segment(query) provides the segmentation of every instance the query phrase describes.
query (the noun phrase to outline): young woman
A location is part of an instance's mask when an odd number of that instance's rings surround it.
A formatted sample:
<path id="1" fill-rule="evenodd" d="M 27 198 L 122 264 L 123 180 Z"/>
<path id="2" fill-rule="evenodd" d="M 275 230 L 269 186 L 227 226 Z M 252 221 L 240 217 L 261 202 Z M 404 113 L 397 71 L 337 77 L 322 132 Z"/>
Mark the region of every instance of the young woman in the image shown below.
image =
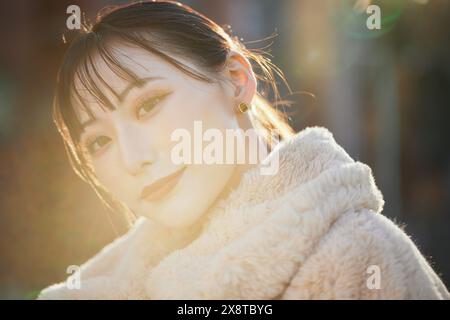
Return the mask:
<path id="1" fill-rule="evenodd" d="M 280 72 L 267 58 L 247 49 L 215 23 L 187 6 L 171 1 L 153 1 L 126 5 L 100 13 L 95 24 L 76 38 L 69 48 L 59 72 L 53 116 L 75 170 L 115 212 L 130 216 L 130 230 L 80 267 L 80 288 L 59 283 L 42 290 L 39 299 L 449 299 L 449 294 L 442 282 L 410 239 L 400 228 L 381 214 L 384 201 L 368 166 L 354 160 L 337 144 L 328 130 L 321 127 L 311 127 L 295 133 L 266 100 L 269 84 L 277 97 L 274 74 Z M 255 149 L 244 141 L 253 139 L 257 146 L 270 149 L 270 154 L 256 162 L 188 161 L 178 162 L 174 156 L 181 140 L 174 139 L 180 132 L 189 134 L 191 142 L 184 152 L 198 151 L 196 143 L 203 142 L 202 152 L 214 138 L 227 137 L 226 130 L 248 133 L 247 139 L 238 140 L 238 155 Z M 264 94 L 257 89 L 262 84 L 266 85 Z M 221 150 L 217 147 L 211 157 L 218 156 Z M 198 136 L 198 123 L 203 134 Z"/>

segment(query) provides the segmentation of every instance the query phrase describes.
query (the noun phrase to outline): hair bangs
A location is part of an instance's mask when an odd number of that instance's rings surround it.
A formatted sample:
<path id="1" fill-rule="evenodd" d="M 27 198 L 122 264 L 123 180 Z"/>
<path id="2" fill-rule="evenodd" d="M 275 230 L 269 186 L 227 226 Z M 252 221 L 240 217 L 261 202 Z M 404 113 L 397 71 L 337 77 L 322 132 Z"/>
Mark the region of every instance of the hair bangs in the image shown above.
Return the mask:
<path id="1" fill-rule="evenodd" d="M 86 45 L 89 49 L 84 51 L 84 55 L 80 55 L 78 61 L 72 70 L 67 70 L 63 78 L 69 80 L 69 88 L 66 101 L 68 103 L 70 115 L 66 120 L 72 122 L 72 129 L 77 133 L 76 140 L 78 140 L 84 129 L 83 123 L 81 121 L 79 112 L 85 112 L 88 116 L 88 121 L 96 119 L 93 110 L 93 103 L 104 111 L 111 110 L 115 110 L 117 106 L 108 98 L 107 92 L 111 93 L 114 97 L 119 98 L 119 94 L 109 83 L 106 76 L 99 69 L 99 62 L 104 64 L 110 71 L 118 77 L 128 82 L 134 81 L 138 81 L 138 76 L 128 68 L 121 63 L 114 55 L 110 47 L 106 46 L 103 42 L 97 41 L 90 43 L 86 38 Z"/>

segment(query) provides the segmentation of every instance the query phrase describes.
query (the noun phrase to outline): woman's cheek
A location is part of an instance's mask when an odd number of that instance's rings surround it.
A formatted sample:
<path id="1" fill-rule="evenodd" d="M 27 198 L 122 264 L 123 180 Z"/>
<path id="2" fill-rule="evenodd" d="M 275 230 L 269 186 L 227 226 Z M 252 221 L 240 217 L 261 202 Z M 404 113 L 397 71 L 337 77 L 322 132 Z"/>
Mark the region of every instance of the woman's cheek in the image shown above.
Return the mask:
<path id="1" fill-rule="evenodd" d="M 96 176 L 101 185 L 105 187 L 108 191 L 112 193 L 117 197 L 122 200 L 124 200 L 123 188 L 126 184 L 125 177 L 122 177 L 121 173 L 122 171 L 117 160 L 114 156 L 114 149 L 112 146 L 111 150 L 107 150 L 102 156 L 95 160 L 94 165 Z"/>

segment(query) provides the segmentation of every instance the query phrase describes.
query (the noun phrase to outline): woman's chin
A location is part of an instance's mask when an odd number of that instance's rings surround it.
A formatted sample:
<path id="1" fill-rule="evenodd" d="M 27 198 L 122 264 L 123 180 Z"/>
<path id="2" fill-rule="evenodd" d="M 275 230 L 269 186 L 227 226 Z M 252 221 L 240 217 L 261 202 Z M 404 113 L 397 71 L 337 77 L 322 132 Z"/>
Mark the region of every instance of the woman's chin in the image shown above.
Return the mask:
<path id="1" fill-rule="evenodd" d="M 227 167 L 208 167 L 209 171 L 202 166 L 194 168 L 188 168 L 179 182 L 165 197 L 156 201 L 140 200 L 139 209 L 139 214 L 167 227 L 172 228 L 186 228 L 198 224 L 211 206 L 224 189 L 233 172 L 233 168 Z"/>

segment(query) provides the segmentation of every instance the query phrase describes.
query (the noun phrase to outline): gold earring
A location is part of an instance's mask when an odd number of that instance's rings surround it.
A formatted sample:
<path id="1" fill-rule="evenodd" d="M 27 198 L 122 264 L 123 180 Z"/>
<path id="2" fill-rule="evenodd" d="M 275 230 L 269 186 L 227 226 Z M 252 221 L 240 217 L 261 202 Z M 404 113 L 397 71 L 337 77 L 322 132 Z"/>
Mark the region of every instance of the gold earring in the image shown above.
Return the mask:
<path id="1" fill-rule="evenodd" d="M 249 109 L 248 105 L 244 102 L 240 102 L 242 103 L 239 103 L 238 108 L 240 112 L 240 113 L 244 113 Z"/>

